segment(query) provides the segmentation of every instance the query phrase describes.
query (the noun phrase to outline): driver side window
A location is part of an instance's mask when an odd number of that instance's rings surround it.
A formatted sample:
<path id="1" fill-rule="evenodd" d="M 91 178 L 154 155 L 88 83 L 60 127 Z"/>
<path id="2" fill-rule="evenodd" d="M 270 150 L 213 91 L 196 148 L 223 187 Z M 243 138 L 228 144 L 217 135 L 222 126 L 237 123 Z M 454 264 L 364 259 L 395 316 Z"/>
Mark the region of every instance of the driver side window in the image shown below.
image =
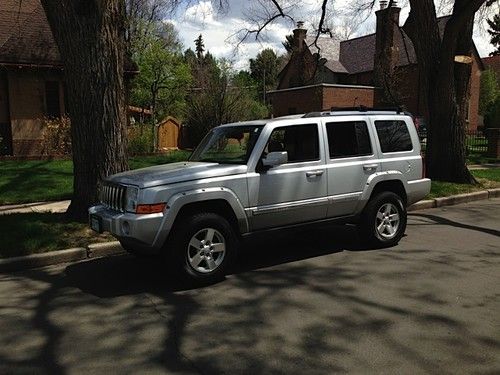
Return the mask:
<path id="1" fill-rule="evenodd" d="M 317 124 L 309 124 L 305 125 L 296 125 L 276 128 L 272 132 L 263 154 L 265 155 L 270 152 L 274 152 L 287 151 L 288 155 L 288 163 L 295 163 L 312 161 L 316 161 L 320 159 L 319 154 L 319 147 L 318 128 Z"/>

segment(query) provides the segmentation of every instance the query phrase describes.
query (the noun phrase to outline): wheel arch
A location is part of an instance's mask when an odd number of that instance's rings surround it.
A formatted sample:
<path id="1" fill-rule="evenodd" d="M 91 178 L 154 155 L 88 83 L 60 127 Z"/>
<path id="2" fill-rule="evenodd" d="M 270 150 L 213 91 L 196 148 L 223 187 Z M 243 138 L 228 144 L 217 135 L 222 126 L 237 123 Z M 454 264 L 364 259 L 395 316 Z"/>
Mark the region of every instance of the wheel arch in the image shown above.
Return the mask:
<path id="1" fill-rule="evenodd" d="M 184 215 L 194 212 L 203 212 L 200 210 L 206 210 L 220 214 L 228 218 L 236 233 L 241 234 L 249 231 L 249 226 L 247 217 L 242 204 L 236 194 L 230 189 L 223 187 L 211 187 L 198 189 L 177 193 L 168 200 L 166 209 L 166 213 L 159 232 L 158 232 L 154 242 L 154 247 L 159 249 L 163 247 L 175 223 L 178 222 L 179 214 Z"/>
<path id="2" fill-rule="evenodd" d="M 408 199 L 406 187 L 406 181 L 404 175 L 398 171 L 387 171 L 375 174 L 367 181 L 366 187 L 361 198 L 361 202 L 363 202 L 362 207 L 358 207 L 358 211 L 360 212 L 371 198 L 383 191 L 389 191 L 394 193 L 401 197 L 405 206 L 407 205 Z"/>
<path id="3" fill-rule="evenodd" d="M 402 181 L 400 180 L 387 180 L 385 181 L 381 181 L 376 184 L 373 189 L 370 195 L 369 199 L 382 192 L 387 191 L 392 192 L 399 196 L 403 201 L 403 203 L 406 207 L 407 201 L 407 194 Z"/>

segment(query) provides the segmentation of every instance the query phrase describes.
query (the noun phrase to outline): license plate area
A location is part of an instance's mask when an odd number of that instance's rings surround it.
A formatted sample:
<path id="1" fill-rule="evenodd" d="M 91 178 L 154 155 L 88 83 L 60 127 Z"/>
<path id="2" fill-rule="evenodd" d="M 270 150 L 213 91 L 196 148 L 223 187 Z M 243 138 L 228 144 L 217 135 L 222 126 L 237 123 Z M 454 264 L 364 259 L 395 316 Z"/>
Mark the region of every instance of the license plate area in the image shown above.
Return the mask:
<path id="1" fill-rule="evenodd" d="M 98 233 L 103 233 L 102 222 L 102 218 L 96 215 L 91 215 L 90 218 L 90 225 L 91 229 Z"/>

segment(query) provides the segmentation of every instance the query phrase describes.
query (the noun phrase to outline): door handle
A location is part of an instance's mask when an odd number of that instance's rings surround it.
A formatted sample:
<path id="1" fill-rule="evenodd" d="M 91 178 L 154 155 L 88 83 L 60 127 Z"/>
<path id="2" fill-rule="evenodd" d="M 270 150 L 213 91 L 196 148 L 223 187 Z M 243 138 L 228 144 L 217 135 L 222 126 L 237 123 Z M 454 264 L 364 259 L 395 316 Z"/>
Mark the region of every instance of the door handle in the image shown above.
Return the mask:
<path id="1" fill-rule="evenodd" d="M 322 170 L 318 170 L 316 171 L 312 171 L 306 172 L 306 176 L 309 177 L 315 177 L 323 175 L 324 171 Z"/>
<path id="2" fill-rule="evenodd" d="M 371 170 L 376 169 L 378 168 L 378 164 L 365 164 L 367 165 L 363 165 L 363 169 L 366 171 L 367 171 Z"/>

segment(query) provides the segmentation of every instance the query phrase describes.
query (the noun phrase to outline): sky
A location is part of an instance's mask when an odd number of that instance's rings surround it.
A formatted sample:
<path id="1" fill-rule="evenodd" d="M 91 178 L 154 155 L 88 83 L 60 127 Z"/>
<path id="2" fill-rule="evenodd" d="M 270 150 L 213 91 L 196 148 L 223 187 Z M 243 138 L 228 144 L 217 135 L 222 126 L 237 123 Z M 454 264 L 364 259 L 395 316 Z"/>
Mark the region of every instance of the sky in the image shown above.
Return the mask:
<path id="1" fill-rule="evenodd" d="M 286 52 L 281 43 L 285 40 L 285 36 L 292 33 L 294 25 L 291 21 L 275 23 L 268 26 L 257 41 L 253 34 L 241 43 L 244 28 L 254 29 L 254 24 L 248 20 L 262 13 L 258 4 L 267 0 L 227 0 L 229 6 L 221 12 L 211 0 L 192 0 L 187 7 L 180 8 L 167 20 L 174 24 L 185 47 L 194 49 L 194 40 L 202 33 L 204 41 L 205 48 L 218 58 L 225 58 L 233 62 L 235 69 L 248 69 L 248 59 L 254 57 L 263 49 L 271 47 L 278 53 Z M 335 7 L 328 9 L 328 20 L 338 20 L 328 26 L 342 34 L 350 33 L 351 38 L 375 32 L 375 16 L 373 11 L 363 15 L 351 13 L 348 17 L 334 16 L 348 11 L 348 0 L 336 0 Z M 305 21 L 305 28 L 312 31 L 312 25 L 318 17 L 320 4 L 320 0 L 308 0 L 296 2 L 285 0 L 280 4 L 293 3 L 301 5 L 290 7 L 289 11 L 295 19 Z M 489 42 L 489 35 L 480 27 L 475 27 L 474 40 L 479 53 L 483 57 L 488 55 L 494 49 Z M 408 7 L 403 7 L 400 19 L 400 24 L 404 23 L 409 11 Z M 447 14 L 449 10 L 445 8 L 438 10 L 441 14 Z"/>

